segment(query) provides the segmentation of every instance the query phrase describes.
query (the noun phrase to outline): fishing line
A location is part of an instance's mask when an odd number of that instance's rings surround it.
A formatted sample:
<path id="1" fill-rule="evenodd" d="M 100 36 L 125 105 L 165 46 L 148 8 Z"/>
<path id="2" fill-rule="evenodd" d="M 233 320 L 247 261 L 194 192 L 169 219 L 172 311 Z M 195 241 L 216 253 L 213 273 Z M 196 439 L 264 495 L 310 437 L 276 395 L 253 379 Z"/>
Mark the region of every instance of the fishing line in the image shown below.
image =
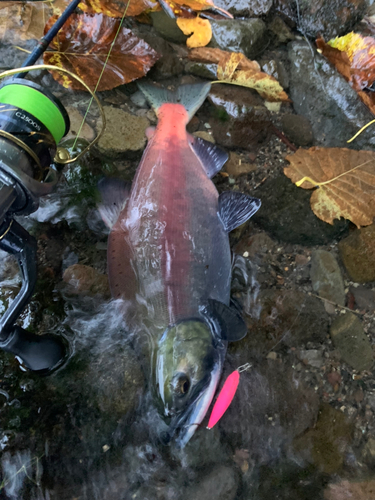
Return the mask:
<path id="1" fill-rule="evenodd" d="M 109 50 L 101 72 L 98 79 L 97 83 L 93 92 L 95 96 L 99 85 L 113 48 L 116 42 L 123 24 L 130 2 L 130 0 L 128 0 L 127 4 L 121 19 L 116 33 L 113 41 L 111 45 Z M 77 136 L 74 141 L 72 149 L 74 149 L 78 140 L 78 139 L 83 127 L 92 104 L 94 97 L 91 97 L 86 111 L 80 126 L 77 133 Z"/>

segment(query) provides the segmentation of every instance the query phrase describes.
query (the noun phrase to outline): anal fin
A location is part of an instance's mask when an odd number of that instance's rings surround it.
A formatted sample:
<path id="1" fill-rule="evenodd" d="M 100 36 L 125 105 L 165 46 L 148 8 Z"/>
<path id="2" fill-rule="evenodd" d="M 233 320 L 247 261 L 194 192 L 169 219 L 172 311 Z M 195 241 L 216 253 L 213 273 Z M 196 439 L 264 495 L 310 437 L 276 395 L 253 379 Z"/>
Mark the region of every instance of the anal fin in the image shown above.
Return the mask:
<path id="1" fill-rule="evenodd" d="M 222 168 L 228 159 L 229 156 L 228 153 L 221 148 L 212 143 L 201 138 L 197 137 L 190 136 L 192 141 L 191 145 L 195 153 L 201 161 L 203 167 L 206 172 L 208 177 L 211 178 L 215 176 Z"/>
<path id="2" fill-rule="evenodd" d="M 244 223 L 257 212 L 261 205 L 261 201 L 257 198 L 252 197 L 246 194 L 235 191 L 227 191 L 219 194 L 219 216 L 223 223 L 225 230 L 229 232 Z"/>

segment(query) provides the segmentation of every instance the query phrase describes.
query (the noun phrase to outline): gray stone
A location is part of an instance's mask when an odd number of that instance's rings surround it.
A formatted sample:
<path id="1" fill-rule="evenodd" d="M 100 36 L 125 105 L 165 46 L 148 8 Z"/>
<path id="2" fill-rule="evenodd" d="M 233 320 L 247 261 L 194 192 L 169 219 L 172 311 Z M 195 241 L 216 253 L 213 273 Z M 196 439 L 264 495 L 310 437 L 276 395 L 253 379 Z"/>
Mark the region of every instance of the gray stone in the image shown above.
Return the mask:
<path id="1" fill-rule="evenodd" d="M 313 136 L 312 127 L 308 119 L 301 115 L 290 114 L 286 114 L 281 116 L 281 120 L 282 130 L 287 137 L 297 146 L 308 146 L 312 145 L 314 137 Z"/>
<path id="2" fill-rule="evenodd" d="M 311 45 L 304 41 L 296 41 L 289 44 L 288 55 L 291 63 L 290 76 L 290 95 L 294 108 L 298 114 L 303 115 L 309 120 L 313 129 L 316 144 L 327 147 L 348 147 L 346 141 L 350 138 L 362 127 L 374 118 L 372 113 L 365 107 L 355 91 L 325 58 L 312 50 Z M 349 146 L 355 149 L 373 149 L 375 142 L 375 137 L 372 131 L 366 130 Z"/>
<path id="3" fill-rule="evenodd" d="M 323 354 L 321 351 L 314 349 L 311 349 L 307 350 L 300 350 L 298 354 L 299 359 L 305 363 L 312 366 L 316 368 L 320 368 L 323 364 Z"/>
<path id="4" fill-rule="evenodd" d="M 194 62 L 190 61 L 185 66 L 185 72 L 189 74 L 195 75 L 199 77 L 204 78 L 211 80 L 217 80 L 217 64 Z"/>
<path id="5" fill-rule="evenodd" d="M 375 480 L 371 479 L 366 481 L 359 481 L 353 482 L 346 480 L 341 480 L 337 483 L 332 483 L 327 486 L 324 492 L 324 500 L 369 500 L 374 498 L 375 484 Z"/>
<path id="6" fill-rule="evenodd" d="M 356 287 L 353 286 L 349 288 L 351 292 L 354 296 L 357 307 L 362 310 L 371 311 L 375 310 L 375 291 L 371 289 L 365 288 L 364 286 L 360 286 Z"/>
<path id="7" fill-rule="evenodd" d="M 236 17 L 255 17 L 267 14 L 272 6 L 272 0 L 216 0 L 214 4 L 218 7 L 226 10 Z"/>
<path id="8" fill-rule="evenodd" d="M 360 320 L 355 314 L 347 313 L 336 318 L 333 322 L 330 329 L 330 333 L 334 344 L 344 361 L 357 371 L 368 370 L 373 366 L 373 353 L 371 344 L 368 338 L 364 332 L 362 324 Z"/>
<path id="9" fill-rule="evenodd" d="M 268 29 L 274 34 L 279 44 L 284 44 L 295 39 L 295 35 L 294 35 L 289 27 L 281 18 L 276 16 L 268 25 Z"/>
<path id="10" fill-rule="evenodd" d="M 231 467 L 220 465 L 205 476 L 195 485 L 187 488 L 183 495 L 183 500 L 206 500 L 212 498 L 216 500 L 233 500 L 236 498 L 239 485 L 239 478 L 237 473 Z"/>
<path id="11" fill-rule="evenodd" d="M 285 91 L 289 86 L 289 76 L 284 66 L 281 61 L 276 60 L 272 59 L 262 64 L 262 70 L 266 73 L 275 78 L 280 84 Z"/>
<path id="12" fill-rule="evenodd" d="M 327 299 L 339 305 L 344 306 L 345 304 L 345 292 L 343 280 L 339 266 L 334 256 L 330 252 L 323 250 L 313 250 L 311 257 L 311 269 L 310 274 L 313 290 L 323 298 Z"/>
<path id="13" fill-rule="evenodd" d="M 257 189 L 256 194 L 262 201 L 262 205 L 258 212 L 253 216 L 252 220 L 265 230 L 269 232 L 273 238 L 289 243 L 305 245 L 324 245 L 339 237 L 343 232 L 347 230 L 348 222 L 343 220 L 335 220 L 333 225 L 328 224 L 317 218 L 312 211 L 310 205 L 311 192 L 297 187 L 281 173 L 280 175 L 272 179 L 267 180 Z"/>
<path id="14" fill-rule="evenodd" d="M 212 39 L 209 46 L 214 47 L 218 47 L 226 51 L 241 52 L 245 54 L 248 58 L 253 59 L 263 50 L 267 42 L 267 31 L 265 23 L 259 19 L 239 20 L 235 19 L 231 20 L 227 19 L 225 20 L 211 21 L 212 31 Z"/>
<path id="15" fill-rule="evenodd" d="M 106 157 L 113 159 L 118 158 L 123 156 L 130 157 L 141 153 L 146 143 L 146 139 L 145 130 L 150 124 L 149 120 L 145 117 L 136 116 L 119 109 L 109 106 L 104 106 L 104 110 L 107 122 L 105 131 L 103 135 L 96 146 L 100 153 Z"/>

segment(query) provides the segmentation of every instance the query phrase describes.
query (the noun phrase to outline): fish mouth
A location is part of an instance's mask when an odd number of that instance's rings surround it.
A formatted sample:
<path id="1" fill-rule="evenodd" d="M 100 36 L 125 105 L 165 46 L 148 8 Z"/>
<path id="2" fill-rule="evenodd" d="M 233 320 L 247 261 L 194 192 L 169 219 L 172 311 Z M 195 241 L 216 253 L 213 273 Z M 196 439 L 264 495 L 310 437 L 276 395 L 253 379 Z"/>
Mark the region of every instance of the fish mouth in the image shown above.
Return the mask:
<path id="1" fill-rule="evenodd" d="M 209 379 L 204 382 L 201 386 L 196 388 L 196 395 L 191 402 L 186 410 L 172 417 L 168 430 L 163 435 L 162 440 L 166 445 L 173 440 L 177 447 L 181 449 L 184 448 L 200 425 L 205 416 L 214 396 L 221 374 L 224 358 L 224 353 L 221 354 L 210 375 Z"/>

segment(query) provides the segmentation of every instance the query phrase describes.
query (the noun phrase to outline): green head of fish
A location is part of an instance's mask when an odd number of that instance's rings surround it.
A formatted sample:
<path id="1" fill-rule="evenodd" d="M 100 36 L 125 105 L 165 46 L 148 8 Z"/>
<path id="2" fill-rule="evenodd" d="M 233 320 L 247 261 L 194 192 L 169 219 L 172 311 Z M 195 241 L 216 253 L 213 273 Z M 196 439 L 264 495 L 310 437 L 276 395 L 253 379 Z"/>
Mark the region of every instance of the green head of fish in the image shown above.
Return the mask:
<path id="1" fill-rule="evenodd" d="M 182 447 L 186 444 L 207 412 L 218 384 L 225 355 L 226 346 L 215 339 L 210 327 L 207 323 L 198 319 L 184 320 L 168 328 L 160 340 L 156 356 L 155 377 L 157 395 L 162 414 L 169 425 L 168 433 L 168 440 L 174 437 L 177 444 Z"/>

